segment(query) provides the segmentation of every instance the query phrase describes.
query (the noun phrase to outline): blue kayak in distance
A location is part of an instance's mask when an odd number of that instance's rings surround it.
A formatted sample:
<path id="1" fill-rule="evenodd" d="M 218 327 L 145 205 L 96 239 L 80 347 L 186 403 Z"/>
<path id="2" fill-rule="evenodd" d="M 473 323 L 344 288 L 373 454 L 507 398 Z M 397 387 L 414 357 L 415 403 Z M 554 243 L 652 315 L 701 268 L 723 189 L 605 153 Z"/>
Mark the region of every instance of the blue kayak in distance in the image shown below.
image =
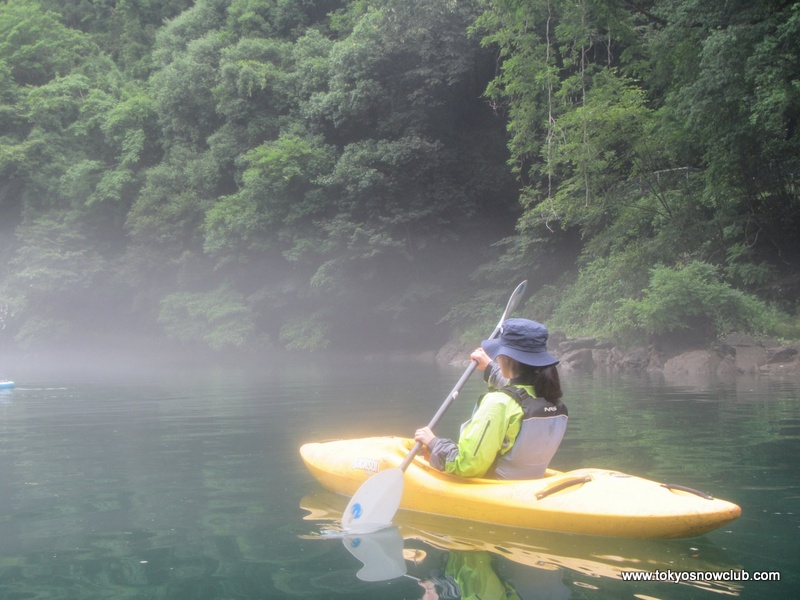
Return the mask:
<path id="1" fill-rule="evenodd" d="M 0 390 L 3 389 L 10 389 L 15 387 L 15 383 L 13 381 L 5 380 L 0 380 Z"/>

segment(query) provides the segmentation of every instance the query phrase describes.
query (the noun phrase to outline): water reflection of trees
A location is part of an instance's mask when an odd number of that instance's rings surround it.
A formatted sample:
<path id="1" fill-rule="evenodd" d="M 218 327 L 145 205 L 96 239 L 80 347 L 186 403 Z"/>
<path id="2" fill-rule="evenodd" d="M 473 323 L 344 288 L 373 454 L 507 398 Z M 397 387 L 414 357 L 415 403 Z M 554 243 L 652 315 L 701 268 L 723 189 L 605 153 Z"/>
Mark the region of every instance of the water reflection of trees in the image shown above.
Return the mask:
<path id="1" fill-rule="evenodd" d="M 666 384 L 657 374 L 643 379 L 639 385 L 635 379 L 609 376 L 582 377 L 573 375 L 566 378 L 565 387 L 570 409 L 570 428 L 552 464 L 553 468 L 564 470 L 588 466 L 612 469 L 654 479 L 678 482 L 724 497 L 730 494 L 731 480 L 725 479 L 725 488 L 713 487 L 715 481 L 721 481 L 720 474 L 744 469 L 753 462 L 752 453 L 762 446 L 783 440 L 783 423 L 796 417 L 796 390 L 753 385 L 749 394 L 738 388 L 739 382 L 706 382 L 702 388 Z M 763 407 L 753 411 L 752 402 Z"/>

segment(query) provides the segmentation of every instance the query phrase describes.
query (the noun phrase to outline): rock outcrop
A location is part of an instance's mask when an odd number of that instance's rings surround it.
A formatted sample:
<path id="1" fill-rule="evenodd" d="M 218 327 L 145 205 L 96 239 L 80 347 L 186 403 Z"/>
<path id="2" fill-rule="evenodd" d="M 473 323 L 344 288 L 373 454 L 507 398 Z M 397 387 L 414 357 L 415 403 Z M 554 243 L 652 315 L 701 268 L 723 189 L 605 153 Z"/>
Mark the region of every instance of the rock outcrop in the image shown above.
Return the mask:
<path id="1" fill-rule="evenodd" d="M 662 372 L 669 379 L 708 377 L 723 379 L 743 374 L 757 375 L 761 374 L 800 378 L 800 343 L 782 344 L 774 340 L 757 338 L 741 334 L 730 334 L 713 348 L 702 348 L 679 351 L 661 349 L 654 345 L 623 350 L 610 342 L 593 338 L 569 338 L 558 332 L 552 332 L 548 345 L 549 351 L 559 358 L 561 371 L 590 373 L 599 370 L 609 373 L 630 373 Z M 468 363 L 469 350 L 452 343 L 441 349 L 437 357 L 439 363 L 463 366 Z"/>
<path id="2" fill-rule="evenodd" d="M 561 367 L 566 371 L 580 371 L 585 372 L 602 369 L 608 372 L 661 372 L 670 377 L 709 375 L 719 378 L 725 378 L 741 374 L 778 374 L 800 378 L 800 344 L 783 345 L 775 341 L 741 334 L 731 334 L 713 348 L 693 349 L 677 352 L 669 352 L 652 346 L 623 350 L 608 343 L 589 338 L 565 339 L 557 344 L 552 351 L 561 359 Z"/>

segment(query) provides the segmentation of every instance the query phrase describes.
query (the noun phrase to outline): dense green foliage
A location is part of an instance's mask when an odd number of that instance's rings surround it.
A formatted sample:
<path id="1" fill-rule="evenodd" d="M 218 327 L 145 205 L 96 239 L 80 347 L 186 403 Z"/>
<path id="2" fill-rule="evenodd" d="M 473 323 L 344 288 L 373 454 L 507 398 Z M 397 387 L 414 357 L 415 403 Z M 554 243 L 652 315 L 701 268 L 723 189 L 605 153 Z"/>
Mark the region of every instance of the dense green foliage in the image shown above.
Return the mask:
<path id="1" fill-rule="evenodd" d="M 693 332 L 701 343 L 733 329 L 787 336 L 797 335 L 800 203 L 795 172 L 800 162 L 800 1 L 744 0 L 721 3 L 694 0 L 266 0 L 6 0 L 0 7 L 0 342 L 30 348 L 100 329 L 112 335 L 138 330 L 216 349 L 273 347 L 302 350 L 348 345 L 362 349 L 429 347 L 473 325 L 485 331 L 513 284 L 528 277 L 535 292 L 526 313 L 570 333 L 596 334 L 633 342 Z"/>
<path id="2" fill-rule="evenodd" d="M 487 93 L 508 107 L 512 163 L 525 182 L 520 236 L 537 239 L 540 250 L 552 241 L 541 236 L 542 225 L 553 230 L 577 229 L 584 243 L 577 276 L 570 272 L 558 286 L 545 288 L 540 296 L 562 293 L 562 302 L 552 308 L 552 324 L 573 332 L 663 336 L 689 328 L 706 342 L 734 327 L 744 330 L 797 335 L 797 325 L 774 327 L 777 308 L 796 315 L 799 255 L 796 234 L 800 219 L 796 173 L 800 138 L 796 130 L 800 92 L 800 3 L 751 0 L 721 3 L 684 0 L 633 2 L 609 0 L 492 2 L 478 24 L 489 32 L 484 42 L 498 44 L 505 61 Z"/>

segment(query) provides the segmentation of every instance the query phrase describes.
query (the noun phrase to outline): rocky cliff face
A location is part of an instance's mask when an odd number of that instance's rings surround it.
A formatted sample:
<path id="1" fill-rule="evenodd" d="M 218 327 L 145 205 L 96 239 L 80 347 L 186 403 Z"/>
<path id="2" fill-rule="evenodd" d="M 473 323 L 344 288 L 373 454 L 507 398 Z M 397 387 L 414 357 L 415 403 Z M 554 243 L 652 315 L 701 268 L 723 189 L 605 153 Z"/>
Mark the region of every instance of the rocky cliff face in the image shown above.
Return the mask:
<path id="1" fill-rule="evenodd" d="M 567 339 L 556 343 L 553 350 L 560 359 L 562 368 L 566 371 L 590 371 L 602 369 L 608 372 L 626 372 L 630 373 L 660 371 L 666 376 L 700 376 L 704 375 L 725 378 L 741 374 L 777 374 L 800 378 L 800 344 L 783 345 L 773 340 L 761 340 L 747 335 L 733 334 L 726 337 L 715 348 L 694 349 L 678 352 L 672 352 L 653 346 L 643 347 L 624 351 L 608 343 L 589 338 Z"/>
<path id="2" fill-rule="evenodd" d="M 591 372 L 598 370 L 609 373 L 633 373 L 660 372 L 670 379 L 681 378 L 711 377 L 721 379 L 747 374 L 779 375 L 800 378 L 800 343 L 784 345 L 772 340 L 737 334 L 729 335 L 713 348 L 672 351 L 652 346 L 623 350 L 609 342 L 592 338 L 569 338 L 555 331 L 551 335 L 548 345 L 549 351 L 560 359 L 560 367 L 563 372 Z M 436 358 L 441 363 L 463 366 L 468 364 L 469 351 L 453 343 L 441 349 Z"/>

